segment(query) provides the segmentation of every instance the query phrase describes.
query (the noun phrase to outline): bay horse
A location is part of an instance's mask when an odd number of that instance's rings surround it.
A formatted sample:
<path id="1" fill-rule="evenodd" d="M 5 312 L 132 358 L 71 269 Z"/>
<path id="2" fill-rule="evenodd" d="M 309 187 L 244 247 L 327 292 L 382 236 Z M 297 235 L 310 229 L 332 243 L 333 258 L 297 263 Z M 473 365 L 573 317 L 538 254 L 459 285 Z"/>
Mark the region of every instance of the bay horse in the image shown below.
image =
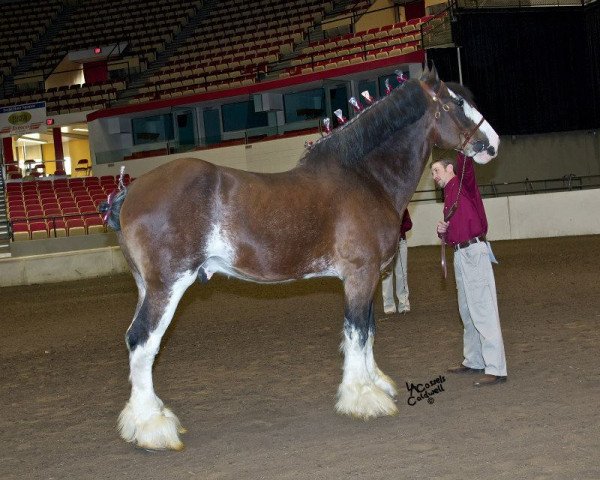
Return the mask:
<path id="1" fill-rule="evenodd" d="M 184 431 L 178 419 L 153 391 L 152 366 L 162 338 L 186 289 L 195 281 L 206 282 L 216 273 L 253 282 L 269 283 L 323 276 L 339 277 L 343 283 L 345 299 L 342 350 L 344 355 L 342 380 L 337 393 L 336 411 L 362 419 L 397 414 L 395 384 L 376 364 L 373 353 L 375 327 L 373 301 L 381 270 L 391 263 L 398 243 L 402 215 L 416 188 L 433 145 L 459 150 L 483 164 L 495 157 L 500 139 L 457 85 L 450 87 L 440 80 L 436 71 L 426 67 L 421 79 L 411 79 L 309 148 L 292 171 L 273 174 L 261 174 L 227 168 L 191 158 L 173 160 L 143 175 L 116 196 L 107 211 L 109 225 L 118 231 L 119 242 L 138 286 L 139 296 L 133 320 L 126 333 L 126 344 L 129 351 L 131 395 L 119 417 L 119 433 L 127 441 L 147 449 L 183 449 L 179 434 Z"/>

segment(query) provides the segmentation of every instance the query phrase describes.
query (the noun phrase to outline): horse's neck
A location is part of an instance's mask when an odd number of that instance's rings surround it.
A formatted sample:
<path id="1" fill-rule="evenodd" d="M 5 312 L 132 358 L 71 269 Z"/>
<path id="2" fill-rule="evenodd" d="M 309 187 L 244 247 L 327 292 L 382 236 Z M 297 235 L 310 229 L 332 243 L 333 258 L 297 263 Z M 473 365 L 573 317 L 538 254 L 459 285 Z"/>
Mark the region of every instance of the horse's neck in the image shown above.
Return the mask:
<path id="1" fill-rule="evenodd" d="M 386 193 L 399 213 L 405 208 L 415 191 L 424 170 L 426 162 L 431 152 L 431 143 L 429 139 L 430 123 L 429 119 L 424 118 L 413 126 L 412 132 L 405 132 L 413 137 L 409 143 L 405 135 L 400 138 L 392 139 L 383 153 L 379 152 L 376 158 L 369 162 L 369 173 Z"/>

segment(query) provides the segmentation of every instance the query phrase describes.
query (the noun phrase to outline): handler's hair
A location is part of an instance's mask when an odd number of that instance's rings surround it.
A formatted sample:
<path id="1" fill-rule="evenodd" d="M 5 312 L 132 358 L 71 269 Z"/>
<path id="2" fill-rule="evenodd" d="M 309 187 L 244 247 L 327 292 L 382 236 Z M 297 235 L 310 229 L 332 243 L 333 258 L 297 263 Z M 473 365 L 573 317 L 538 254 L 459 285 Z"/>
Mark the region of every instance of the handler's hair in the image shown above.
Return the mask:
<path id="1" fill-rule="evenodd" d="M 456 159 L 449 158 L 445 157 L 447 158 L 436 159 L 438 160 L 432 160 L 429 165 L 429 169 L 431 170 L 432 166 L 436 163 L 441 163 L 444 167 L 445 169 L 448 165 L 452 165 L 453 167 L 454 172 L 456 172 L 457 166 L 457 164 Z"/>

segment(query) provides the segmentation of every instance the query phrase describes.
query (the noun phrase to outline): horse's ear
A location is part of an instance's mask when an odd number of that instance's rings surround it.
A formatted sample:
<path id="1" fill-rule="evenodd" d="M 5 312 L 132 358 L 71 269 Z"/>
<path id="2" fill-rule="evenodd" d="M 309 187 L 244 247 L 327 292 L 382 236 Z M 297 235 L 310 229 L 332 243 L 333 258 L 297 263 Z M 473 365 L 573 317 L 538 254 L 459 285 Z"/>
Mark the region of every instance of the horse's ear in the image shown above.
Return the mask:
<path id="1" fill-rule="evenodd" d="M 425 63 L 424 69 L 421 75 L 420 80 L 423 81 L 427 81 L 430 73 L 427 63 Z"/>
<path id="2" fill-rule="evenodd" d="M 430 75 L 433 81 L 434 80 L 435 82 L 439 82 L 439 76 L 436 68 L 434 63 L 432 61 L 432 65 L 430 71 Z"/>

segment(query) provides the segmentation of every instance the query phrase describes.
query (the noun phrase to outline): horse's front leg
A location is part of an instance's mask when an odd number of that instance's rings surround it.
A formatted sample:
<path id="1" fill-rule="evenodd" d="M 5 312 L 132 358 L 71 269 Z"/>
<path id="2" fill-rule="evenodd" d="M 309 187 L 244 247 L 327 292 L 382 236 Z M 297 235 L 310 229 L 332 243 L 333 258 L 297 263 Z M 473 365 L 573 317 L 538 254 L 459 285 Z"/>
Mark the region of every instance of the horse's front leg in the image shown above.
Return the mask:
<path id="1" fill-rule="evenodd" d="M 159 350 L 161 339 L 170 323 L 178 303 L 186 289 L 195 280 L 195 275 L 184 274 L 169 286 L 154 287 L 144 281 L 145 288 L 139 288 L 141 301 L 126 335 L 126 342 L 129 349 L 131 396 L 119 417 L 119 428 L 121 435 L 126 441 L 134 443 L 140 447 L 155 450 L 168 449 L 179 450 L 183 448 L 183 444 L 179 438 L 179 434 L 185 432 L 178 419 L 163 403 L 155 393 L 153 388 L 152 369 L 154 359 Z"/>
<path id="2" fill-rule="evenodd" d="M 373 357 L 373 347 L 375 328 L 373 305 L 373 294 L 379 277 L 376 271 L 372 279 L 367 280 L 364 275 L 360 276 L 347 278 L 344 283 L 345 299 L 344 337 L 341 347 L 344 355 L 343 378 L 338 390 L 338 400 L 336 406 L 337 412 L 365 419 L 388 415 L 396 415 L 398 411 L 395 403 L 396 389 L 393 381 L 379 370 Z"/>

